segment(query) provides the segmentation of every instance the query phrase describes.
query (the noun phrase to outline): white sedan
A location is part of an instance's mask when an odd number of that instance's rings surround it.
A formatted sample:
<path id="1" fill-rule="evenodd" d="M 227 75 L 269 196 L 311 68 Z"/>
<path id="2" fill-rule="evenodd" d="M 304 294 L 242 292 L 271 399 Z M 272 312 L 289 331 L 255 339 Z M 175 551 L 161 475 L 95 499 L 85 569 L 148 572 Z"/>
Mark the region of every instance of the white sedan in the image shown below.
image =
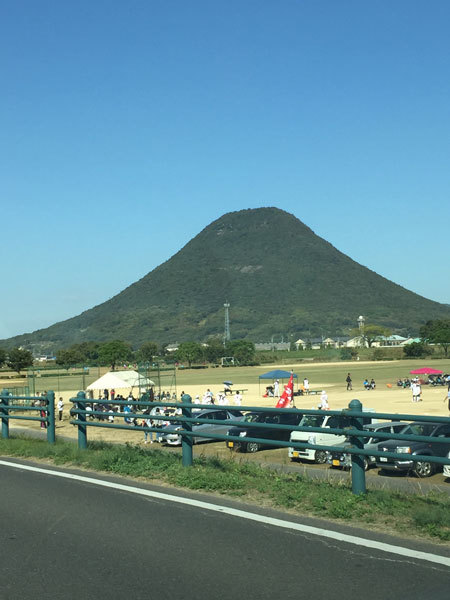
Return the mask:
<path id="1" fill-rule="evenodd" d="M 450 478 L 450 465 L 444 465 L 443 470 L 443 472 L 444 476 Z M 450 451 L 446 457 L 450 459 Z"/>

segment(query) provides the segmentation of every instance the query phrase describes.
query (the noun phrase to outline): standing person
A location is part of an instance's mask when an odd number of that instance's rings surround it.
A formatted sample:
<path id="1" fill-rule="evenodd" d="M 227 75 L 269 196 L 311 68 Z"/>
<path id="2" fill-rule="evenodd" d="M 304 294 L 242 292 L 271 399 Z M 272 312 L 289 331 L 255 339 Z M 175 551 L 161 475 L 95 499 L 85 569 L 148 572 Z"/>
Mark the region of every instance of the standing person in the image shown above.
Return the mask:
<path id="1" fill-rule="evenodd" d="M 237 406 L 241 406 L 242 402 L 242 396 L 239 391 L 240 390 L 236 390 L 234 398 L 235 405 Z"/>
<path id="2" fill-rule="evenodd" d="M 58 416 L 58 420 L 61 421 L 63 420 L 63 410 L 64 404 L 63 399 L 64 398 L 60 397 L 57 403 Z"/>
<path id="3" fill-rule="evenodd" d="M 347 387 L 347 391 L 352 390 L 352 381 L 350 373 L 348 373 L 346 379 Z"/>
<path id="4" fill-rule="evenodd" d="M 303 381 L 304 392 L 307 396 L 309 393 L 310 386 L 309 385 L 309 381 L 307 377 L 305 377 Z"/>
<path id="5" fill-rule="evenodd" d="M 417 402 L 421 401 L 421 387 L 418 381 L 414 381 L 411 386 L 412 396 L 412 402 Z"/>
<path id="6" fill-rule="evenodd" d="M 153 421 L 150 417 L 150 410 L 147 410 L 143 413 L 147 416 L 144 420 L 143 425 L 146 427 L 154 427 Z M 152 445 L 153 442 L 153 432 L 151 431 L 144 431 L 144 444 L 147 444 L 149 440 Z"/>
<path id="7" fill-rule="evenodd" d="M 279 381 L 278 379 L 274 382 L 273 389 L 273 396 L 279 398 Z"/>
<path id="8" fill-rule="evenodd" d="M 40 415 L 42 418 L 46 418 L 47 416 L 47 410 L 45 409 L 40 411 Z M 48 400 L 44 399 L 40 401 L 40 404 L 41 408 L 47 406 L 47 401 Z M 47 427 L 47 422 L 45 421 L 41 421 L 40 426 L 41 428 L 46 429 Z"/>
<path id="9" fill-rule="evenodd" d="M 450 413 L 450 388 L 449 386 L 447 394 L 444 398 L 444 403 L 447 399 L 448 403 L 448 409 Z"/>
<path id="10" fill-rule="evenodd" d="M 328 397 L 328 396 L 325 390 L 322 390 L 321 397 L 320 396 L 321 403 L 320 401 L 319 409 L 325 410 L 329 410 Z"/>

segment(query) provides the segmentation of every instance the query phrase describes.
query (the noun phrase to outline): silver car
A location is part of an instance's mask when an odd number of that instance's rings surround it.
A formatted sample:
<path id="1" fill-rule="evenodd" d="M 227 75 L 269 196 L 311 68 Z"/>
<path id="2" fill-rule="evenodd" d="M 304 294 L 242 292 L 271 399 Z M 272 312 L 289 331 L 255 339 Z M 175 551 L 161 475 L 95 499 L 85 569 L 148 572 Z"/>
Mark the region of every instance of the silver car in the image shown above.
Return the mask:
<path id="1" fill-rule="evenodd" d="M 365 425 L 364 428 L 369 435 L 363 439 L 365 450 L 378 450 L 379 443 L 386 442 L 387 438 L 377 437 L 370 436 L 370 432 L 401 433 L 403 429 L 410 424 L 406 422 L 381 422 Z M 351 468 L 352 464 L 352 455 L 344 450 L 351 445 L 348 439 L 339 445 L 342 449 L 339 451 L 334 451 L 329 453 L 328 461 L 332 467 Z M 373 456 L 364 456 L 364 466 L 365 470 L 376 464 L 376 458 Z"/>
<path id="2" fill-rule="evenodd" d="M 201 441 L 215 441 L 211 438 L 202 436 L 202 433 L 222 435 L 226 435 L 231 426 L 227 421 L 239 421 L 243 419 L 243 413 L 237 410 L 226 408 L 213 408 L 193 412 L 192 417 L 201 419 L 200 418 L 213 420 L 218 422 L 213 424 L 192 424 L 192 430 L 196 435 L 192 437 L 194 443 Z M 160 442 L 164 442 L 170 445 L 181 445 L 181 436 L 179 432 L 182 428 L 181 423 L 177 422 L 166 425 L 161 429 L 159 434 Z"/>

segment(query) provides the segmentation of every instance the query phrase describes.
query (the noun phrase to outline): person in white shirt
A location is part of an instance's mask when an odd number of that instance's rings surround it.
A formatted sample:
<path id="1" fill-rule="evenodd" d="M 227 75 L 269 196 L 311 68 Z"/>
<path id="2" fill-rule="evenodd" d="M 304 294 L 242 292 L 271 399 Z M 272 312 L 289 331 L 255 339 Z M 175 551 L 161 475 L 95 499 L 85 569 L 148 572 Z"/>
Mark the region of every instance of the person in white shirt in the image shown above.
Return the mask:
<path id="1" fill-rule="evenodd" d="M 235 405 L 237 406 L 241 406 L 242 402 L 242 395 L 238 392 L 240 391 L 236 391 L 234 398 Z"/>
<path id="2" fill-rule="evenodd" d="M 328 396 L 325 390 L 323 390 L 321 394 L 320 401 L 319 409 L 325 410 L 329 410 L 328 397 Z"/>
<path id="3" fill-rule="evenodd" d="M 218 392 L 217 395 L 217 404 L 219 405 L 223 405 L 226 403 L 225 394 L 221 392 Z"/>
<path id="4" fill-rule="evenodd" d="M 309 392 L 309 380 L 305 377 L 303 381 L 303 385 L 305 394 L 308 394 Z"/>
<path id="5" fill-rule="evenodd" d="M 420 395 L 421 397 L 421 387 L 419 383 L 415 382 L 411 385 L 412 397 L 412 402 L 420 402 L 421 400 Z"/>
<path id="6" fill-rule="evenodd" d="M 63 399 L 64 398 L 60 397 L 57 403 L 58 417 L 58 418 L 60 422 L 63 418 L 63 408 L 64 406 Z"/>
<path id="7" fill-rule="evenodd" d="M 273 393 L 274 397 L 280 398 L 279 397 L 279 381 L 278 379 L 274 382 L 273 389 Z"/>

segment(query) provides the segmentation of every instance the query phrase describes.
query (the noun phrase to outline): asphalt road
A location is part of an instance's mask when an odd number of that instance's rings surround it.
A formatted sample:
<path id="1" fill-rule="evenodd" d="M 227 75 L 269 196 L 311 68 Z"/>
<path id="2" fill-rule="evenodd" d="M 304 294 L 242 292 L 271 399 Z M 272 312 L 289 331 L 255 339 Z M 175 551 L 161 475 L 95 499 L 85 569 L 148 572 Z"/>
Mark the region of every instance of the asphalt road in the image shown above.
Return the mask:
<path id="1" fill-rule="evenodd" d="M 346 600 L 360 596 L 367 600 L 375 600 L 395 598 L 448 600 L 450 585 L 450 568 L 443 565 L 293 530 L 192 506 L 170 502 L 163 498 L 150 498 L 119 490 L 0 465 L 1 491 L 0 518 L 0 600 L 83 599 L 193 599 L 197 600 L 249 598 L 263 600 L 300 598 Z M 374 534 L 371 538 L 450 557 L 449 549 L 411 542 Z M 126 483 L 147 490 L 156 490 L 184 497 L 189 495 L 162 488 L 91 474 L 104 481 Z M 297 518 L 261 509 L 258 514 L 324 527 L 324 521 Z M 224 505 L 245 510 L 245 505 L 224 501 Z M 367 536 L 365 532 L 350 530 L 353 535 Z M 344 527 L 332 526 L 336 531 L 346 531 Z"/>

